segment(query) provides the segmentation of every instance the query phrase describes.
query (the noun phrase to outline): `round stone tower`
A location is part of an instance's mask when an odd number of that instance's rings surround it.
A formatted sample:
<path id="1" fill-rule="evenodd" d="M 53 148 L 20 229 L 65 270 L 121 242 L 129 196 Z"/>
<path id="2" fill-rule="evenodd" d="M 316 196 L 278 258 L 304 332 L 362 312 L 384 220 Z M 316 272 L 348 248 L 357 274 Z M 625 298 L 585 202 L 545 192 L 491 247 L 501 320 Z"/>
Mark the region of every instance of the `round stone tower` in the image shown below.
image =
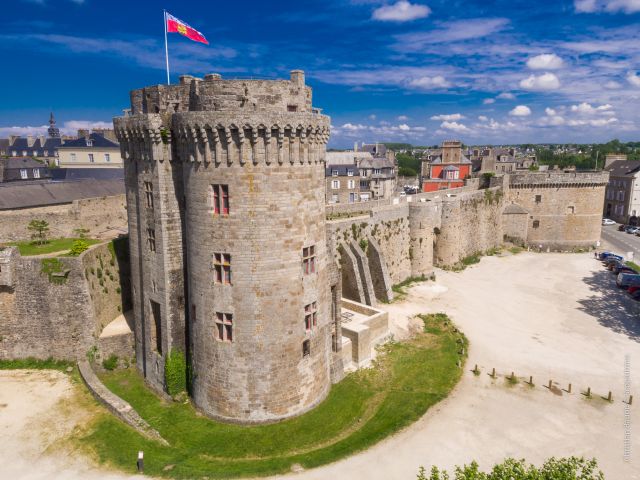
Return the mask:
<path id="1" fill-rule="evenodd" d="M 191 394 L 196 405 L 211 417 L 238 422 L 269 422 L 297 415 L 317 405 L 327 394 L 331 385 L 330 366 L 335 310 L 331 299 L 325 223 L 325 153 L 329 132 L 329 119 L 311 106 L 311 89 L 305 85 L 303 71 L 292 71 L 290 81 L 224 80 L 217 74 L 208 75 L 201 79 L 183 76 L 179 85 L 151 87 L 132 92 L 132 115 L 116 120 L 116 129 L 121 131 L 122 150 L 136 157 L 143 151 L 164 158 L 173 166 L 156 190 L 163 191 L 162 183 L 181 184 L 170 191 L 181 193 L 182 238 L 180 251 L 161 244 L 166 262 L 178 253 L 184 258 L 185 328 L 184 346 L 191 365 Z M 162 207 L 155 207 L 155 239 L 163 222 Z M 173 338 L 178 321 L 155 333 Z M 166 298 L 169 303 L 172 294 L 169 278 Z M 142 186 L 139 181 L 134 183 L 143 197 Z M 140 298 L 141 312 L 145 312 L 145 300 Z"/>

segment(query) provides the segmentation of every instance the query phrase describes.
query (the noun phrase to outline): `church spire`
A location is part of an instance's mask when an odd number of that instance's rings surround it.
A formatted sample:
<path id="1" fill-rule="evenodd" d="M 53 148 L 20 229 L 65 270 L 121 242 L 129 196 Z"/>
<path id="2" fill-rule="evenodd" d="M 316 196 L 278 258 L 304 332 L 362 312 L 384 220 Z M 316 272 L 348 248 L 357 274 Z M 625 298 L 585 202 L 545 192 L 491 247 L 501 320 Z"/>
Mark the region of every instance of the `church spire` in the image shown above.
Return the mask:
<path id="1" fill-rule="evenodd" d="M 49 122 L 50 126 L 48 130 L 48 136 L 52 138 L 59 138 L 60 136 L 60 132 L 58 128 L 56 127 L 56 123 L 53 112 L 50 113 L 50 118 Z"/>

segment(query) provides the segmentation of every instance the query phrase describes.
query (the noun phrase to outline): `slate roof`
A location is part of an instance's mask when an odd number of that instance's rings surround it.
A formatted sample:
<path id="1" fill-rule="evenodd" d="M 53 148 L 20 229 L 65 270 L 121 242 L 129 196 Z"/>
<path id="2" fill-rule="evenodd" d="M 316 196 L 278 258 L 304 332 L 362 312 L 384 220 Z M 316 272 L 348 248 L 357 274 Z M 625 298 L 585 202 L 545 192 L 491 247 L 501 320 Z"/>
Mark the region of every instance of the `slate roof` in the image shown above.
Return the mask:
<path id="1" fill-rule="evenodd" d="M 83 181 L 73 181 L 57 182 L 0 184 L 0 210 L 5 210 L 38 207 L 70 203 L 75 200 L 125 194 L 124 180 L 85 180 Z"/>
<path id="2" fill-rule="evenodd" d="M 387 153 L 387 149 L 386 145 L 382 144 L 364 144 L 360 147 L 362 151 L 367 152 L 374 156 L 380 156 L 384 157 Z"/>
<path id="3" fill-rule="evenodd" d="M 33 156 L 37 157 L 42 156 L 54 156 L 55 152 L 62 143 L 62 138 L 46 138 L 36 137 L 32 146 L 28 147 L 28 139 L 25 137 L 17 137 L 12 145 L 9 145 L 9 139 L 0 139 L 0 150 L 4 150 L 7 155 L 11 155 L 14 150 L 17 156 L 24 156 L 26 151 L 26 156 Z M 45 155 L 44 150 L 48 153 Z"/>
<path id="4" fill-rule="evenodd" d="M 11 170 L 25 168 L 47 168 L 47 166 L 42 163 L 37 161 L 30 157 L 12 157 L 0 159 L 0 162 L 4 163 L 5 170 Z"/>
<path id="5" fill-rule="evenodd" d="M 325 170 L 325 177 L 333 177 L 333 171 L 336 170 L 338 171 L 338 176 L 348 176 L 348 170 L 354 171 L 352 176 L 360 176 L 359 169 L 354 165 L 328 165 Z"/>
<path id="6" fill-rule="evenodd" d="M 393 161 L 389 160 L 385 157 L 374 157 L 372 158 L 368 158 L 362 159 L 359 163 L 359 168 L 365 168 L 369 169 L 370 168 L 379 169 L 390 168 L 394 168 L 394 164 Z"/>
<path id="7" fill-rule="evenodd" d="M 84 137 L 78 139 L 72 140 L 67 140 L 60 148 L 64 149 L 68 148 L 119 148 L 119 144 L 108 139 L 101 135 L 94 133 L 89 134 L 89 138 L 93 143 L 91 147 L 87 146 L 87 139 Z"/>
<path id="8" fill-rule="evenodd" d="M 612 164 L 605 168 L 605 170 L 609 171 L 611 177 L 633 176 L 640 171 L 640 161 L 623 160 L 619 160 L 612 163 Z"/>
<path id="9" fill-rule="evenodd" d="M 466 155 L 462 154 L 461 157 L 461 161 L 456 163 L 457 164 L 471 164 L 471 161 Z M 442 156 L 441 154 L 438 156 L 433 158 L 433 160 L 429 163 L 436 164 L 441 164 L 442 162 Z"/>
<path id="10" fill-rule="evenodd" d="M 82 180 L 86 179 L 105 180 L 120 180 L 124 179 L 124 168 L 57 168 L 51 170 L 51 176 L 54 181 L 69 180 Z"/>

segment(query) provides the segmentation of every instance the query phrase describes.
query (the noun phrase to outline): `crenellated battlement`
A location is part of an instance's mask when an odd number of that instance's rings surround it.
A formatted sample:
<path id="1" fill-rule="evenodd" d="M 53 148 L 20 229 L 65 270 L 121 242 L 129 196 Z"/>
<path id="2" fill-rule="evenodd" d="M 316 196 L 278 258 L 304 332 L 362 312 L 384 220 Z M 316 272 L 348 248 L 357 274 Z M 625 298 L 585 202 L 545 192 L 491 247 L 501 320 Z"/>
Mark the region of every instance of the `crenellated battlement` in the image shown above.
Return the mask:
<path id="1" fill-rule="evenodd" d="M 305 85 L 304 71 L 294 70 L 291 74 L 290 80 L 269 80 L 237 79 L 225 80 L 218 74 L 206 74 L 204 79 L 186 75 L 180 76 L 180 83 L 175 85 L 156 85 L 132 91 L 130 95 L 132 114 L 175 113 L 194 111 L 232 111 L 263 112 L 267 111 L 280 112 L 312 112 L 312 89 Z"/>

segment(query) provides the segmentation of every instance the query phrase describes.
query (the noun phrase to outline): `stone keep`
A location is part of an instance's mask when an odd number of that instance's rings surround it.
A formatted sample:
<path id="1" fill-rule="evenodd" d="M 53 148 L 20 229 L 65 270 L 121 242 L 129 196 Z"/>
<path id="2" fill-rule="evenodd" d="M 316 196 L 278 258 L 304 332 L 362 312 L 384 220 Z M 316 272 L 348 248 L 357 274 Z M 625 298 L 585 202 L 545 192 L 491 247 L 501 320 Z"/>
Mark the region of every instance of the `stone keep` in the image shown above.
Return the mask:
<path id="1" fill-rule="evenodd" d="M 213 73 L 201 79 L 183 75 L 178 85 L 148 87 L 131 92 L 131 113 L 113 120 L 124 158 L 130 238 L 137 363 L 148 382 L 157 389 L 164 389 L 164 365 L 170 350 L 183 350 L 192 368 L 191 393 L 194 403 L 209 416 L 227 421 L 249 423 L 274 421 L 300 414 L 314 407 L 328 395 L 332 376 L 339 377 L 332 352 L 340 337 L 338 308 L 339 286 L 326 250 L 324 162 L 330 119 L 312 107 L 312 94 L 301 71 L 293 71 L 287 81 L 225 80 Z M 303 269 L 303 252 L 314 257 L 315 272 L 307 274 Z M 314 324 L 307 328 L 305 314 Z"/>

